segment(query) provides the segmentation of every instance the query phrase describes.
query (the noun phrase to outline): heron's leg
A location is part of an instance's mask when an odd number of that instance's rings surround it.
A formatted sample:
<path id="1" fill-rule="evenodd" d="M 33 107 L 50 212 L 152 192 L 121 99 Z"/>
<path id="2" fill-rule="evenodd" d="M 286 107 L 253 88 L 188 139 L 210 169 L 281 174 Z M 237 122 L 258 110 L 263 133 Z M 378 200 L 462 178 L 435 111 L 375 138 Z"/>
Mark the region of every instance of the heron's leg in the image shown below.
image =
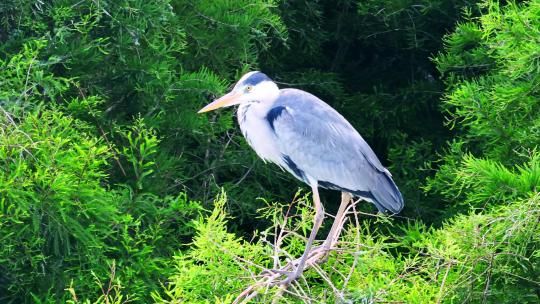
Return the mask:
<path id="1" fill-rule="evenodd" d="M 302 274 L 306 261 L 310 254 L 311 247 L 324 218 L 324 210 L 322 204 L 321 204 L 317 186 L 316 183 L 314 187 L 312 185 L 313 201 L 315 209 L 315 215 L 312 229 L 309 237 L 303 254 L 295 270 L 291 273 L 288 276 L 281 284 L 287 284 L 291 282 L 297 278 Z"/>
<path id="2" fill-rule="evenodd" d="M 340 206 L 336 215 L 332 226 L 326 240 L 324 242 L 322 248 L 326 255 L 331 248 L 337 241 L 342 228 L 343 220 L 344 214 L 345 216 L 345 211 L 350 202 L 352 198 L 350 194 L 346 192 L 342 192 L 341 198 L 342 197 Z"/>

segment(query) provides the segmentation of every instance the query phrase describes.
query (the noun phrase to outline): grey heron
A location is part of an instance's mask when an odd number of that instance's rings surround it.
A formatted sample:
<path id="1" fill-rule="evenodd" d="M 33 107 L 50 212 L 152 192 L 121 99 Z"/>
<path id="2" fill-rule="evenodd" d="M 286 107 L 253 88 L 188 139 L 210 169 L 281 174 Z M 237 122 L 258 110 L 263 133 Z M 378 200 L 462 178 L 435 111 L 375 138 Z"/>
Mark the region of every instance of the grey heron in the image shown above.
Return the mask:
<path id="1" fill-rule="evenodd" d="M 327 237 L 322 246 L 323 251 L 328 252 L 340 228 L 337 219 L 342 217 L 353 195 L 359 197 L 374 204 L 380 212 L 400 213 L 404 205 L 402 195 L 393 180 L 390 173 L 381 163 L 373 151 L 362 137 L 344 117 L 323 101 L 310 93 L 296 89 L 281 89 L 266 75 L 258 71 L 252 71 L 242 76 L 230 92 L 201 109 L 199 113 L 207 112 L 218 108 L 238 105 L 237 118 L 242 133 L 249 144 L 262 160 L 274 163 L 311 187 L 315 212 L 313 226 L 304 251 L 294 271 L 287 273 L 287 278 L 283 283 L 289 283 L 302 273 L 314 240 L 324 218 L 324 210 L 319 198 L 318 187 L 342 191 L 342 200 L 334 222 Z"/>

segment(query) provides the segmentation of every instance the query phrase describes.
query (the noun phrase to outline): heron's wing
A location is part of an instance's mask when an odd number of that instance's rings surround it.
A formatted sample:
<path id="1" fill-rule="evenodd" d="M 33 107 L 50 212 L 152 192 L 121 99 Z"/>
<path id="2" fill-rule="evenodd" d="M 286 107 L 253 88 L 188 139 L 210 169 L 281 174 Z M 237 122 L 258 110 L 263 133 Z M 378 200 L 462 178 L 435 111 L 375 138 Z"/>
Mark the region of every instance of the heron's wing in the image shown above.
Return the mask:
<path id="1" fill-rule="evenodd" d="M 303 174 L 317 180 L 319 185 L 323 187 L 347 191 L 370 200 L 382 211 L 390 210 L 395 213 L 399 212 L 403 206 L 403 200 L 399 191 L 394 183 L 388 170 L 384 168 L 370 147 L 354 128 L 336 111 L 317 97 L 303 91 L 291 89 L 281 90 L 280 96 L 268 113 L 267 118 L 277 138 L 278 147 L 290 172 L 297 176 Z"/>

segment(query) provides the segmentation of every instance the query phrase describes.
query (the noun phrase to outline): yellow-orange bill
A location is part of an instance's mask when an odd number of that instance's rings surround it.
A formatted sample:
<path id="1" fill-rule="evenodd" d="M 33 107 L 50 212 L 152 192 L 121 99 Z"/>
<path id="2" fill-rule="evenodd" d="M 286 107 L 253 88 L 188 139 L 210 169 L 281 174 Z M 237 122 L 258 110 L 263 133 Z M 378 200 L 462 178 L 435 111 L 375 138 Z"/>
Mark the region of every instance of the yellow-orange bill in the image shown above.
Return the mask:
<path id="1" fill-rule="evenodd" d="M 235 105 L 237 102 L 238 96 L 239 98 L 241 94 L 231 92 L 227 94 L 207 105 L 200 110 L 199 109 L 198 113 L 202 113 L 214 110 L 220 108 Z"/>

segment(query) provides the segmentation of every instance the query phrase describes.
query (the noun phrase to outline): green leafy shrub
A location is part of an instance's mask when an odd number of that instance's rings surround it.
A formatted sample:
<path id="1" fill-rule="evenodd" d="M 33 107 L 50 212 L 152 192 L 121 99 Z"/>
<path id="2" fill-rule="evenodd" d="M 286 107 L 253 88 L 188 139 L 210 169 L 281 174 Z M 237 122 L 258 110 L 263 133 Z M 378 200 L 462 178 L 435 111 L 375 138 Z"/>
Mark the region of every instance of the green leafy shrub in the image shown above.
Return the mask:
<path id="1" fill-rule="evenodd" d="M 83 123 L 53 110 L 45 110 L 14 117 L 5 111 L 2 115 L 0 138 L 1 170 L 0 186 L 1 202 L 1 268 L 2 294 L 8 295 L 7 300 L 23 299 L 32 296 L 40 298 L 48 293 L 52 298 L 61 297 L 71 281 L 80 296 L 86 296 L 97 292 L 91 276 L 108 277 L 109 265 L 116 259 L 117 276 L 129 290 L 130 297 L 141 300 L 159 287 L 159 278 L 165 279 L 171 266 L 168 256 L 183 246 L 182 241 L 186 242 L 191 234 L 189 220 L 197 215 L 198 204 L 189 202 L 185 196 L 159 198 L 154 195 L 138 195 L 128 187 L 111 190 L 101 185 L 106 178 L 104 169 L 111 157 L 111 150 L 104 142 L 86 134 Z"/>
<path id="2" fill-rule="evenodd" d="M 457 285 L 447 287 L 454 292 L 453 297 L 475 301 L 505 303 L 517 302 L 530 303 L 538 301 L 539 290 L 538 273 L 538 191 L 540 185 L 538 161 L 538 84 L 537 61 L 538 47 L 537 34 L 540 28 L 537 17 L 540 11 L 540 4 L 536 1 L 530 1 L 522 4 L 510 3 L 504 6 L 495 1 L 484 1 L 481 6 L 484 11 L 481 17 L 457 25 L 456 31 L 445 38 L 445 52 L 438 55 L 435 60 L 446 81 L 448 89 L 443 105 L 449 116 L 449 126 L 458 131 L 459 136 L 451 142 L 438 163 L 436 176 L 428 181 L 426 189 L 439 193 L 449 206 L 448 216 L 472 207 L 471 215 L 460 215 L 451 221 L 457 227 L 448 231 L 448 238 L 466 235 L 471 240 L 452 247 L 448 239 L 444 248 L 446 253 L 454 253 L 454 261 L 448 260 L 449 276 L 453 276 Z"/>
<path id="3" fill-rule="evenodd" d="M 141 119 L 129 130 L 117 130 L 115 136 L 126 138 L 126 146 L 122 149 L 117 148 L 104 137 L 96 137 L 96 127 L 90 123 L 73 117 L 68 113 L 93 119 L 100 113 L 97 107 L 103 102 L 96 96 L 68 99 L 69 92 L 79 85 L 72 79 L 58 77 L 50 72 L 52 64 L 40 58 L 47 43 L 38 41 L 26 43 L 21 53 L 5 61 L 0 61 L 1 86 L 0 107 L 0 238 L 2 242 L 0 249 L 0 300 L 11 302 L 41 301 L 53 302 L 72 297 L 66 291 L 69 285 L 81 297 L 86 298 L 103 292 L 93 278 L 105 280 L 110 274 L 110 265 L 115 264 L 116 277 L 129 292 L 129 296 L 119 293 L 123 297 L 142 301 L 161 286 L 159 281 L 166 278 L 173 268 L 169 256 L 187 243 L 192 234 L 189 222 L 198 215 L 199 203 L 189 201 L 184 193 L 165 196 L 144 192 L 145 179 L 150 177 L 154 169 L 152 159 L 159 141 L 153 129 L 147 127 Z M 108 185 L 107 170 L 113 162 L 123 162 L 125 156 L 136 176 L 134 185 Z"/>
<path id="4" fill-rule="evenodd" d="M 118 195 L 103 188 L 99 183 L 105 176 L 103 169 L 110 155 L 109 149 L 100 141 L 86 135 L 75 128 L 76 123 L 73 119 L 54 111 L 44 111 L 37 114 L 28 114 L 16 121 L 7 112 L 3 113 L 1 125 L 2 183 L 1 189 L 2 201 L 2 263 L 3 288 L 17 294 L 27 294 L 52 287 L 51 292 L 56 293 L 63 290 L 65 284 L 74 273 L 90 269 L 101 263 L 102 252 L 107 247 L 103 240 L 110 232 L 108 226 L 117 212 L 114 202 L 119 199 Z"/>
<path id="5" fill-rule="evenodd" d="M 459 24 L 455 32 L 445 38 L 446 52 L 435 59 L 448 84 L 449 89 L 445 97 L 444 106 L 450 117 L 449 125 L 459 131 L 460 135 L 448 148 L 436 177 L 429 184 L 429 188 L 440 192 L 448 198 L 454 197 L 462 193 L 462 189 L 475 180 L 466 178 L 475 174 L 474 170 L 490 170 L 504 166 L 522 171 L 530 165 L 518 166 L 537 158 L 536 148 L 540 140 L 537 131 L 539 125 L 537 61 L 535 55 L 539 52 L 532 47 L 540 29 L 540 25 L 536 21 L 540 9 L 536 0 L 522 5 L 512 4 L 502 7 L 494 1 L 485 1 L 483 7 L 487 12 L 476 21 Z M 484 196 L 469 199 L 465 202 L 491 200 L 499 202 L 493 192 L 499 190 L 505 198 L 519 185 L 502 175 L 498 184 L 475 194 Z M 538 181 L 533 175 L 532 180 L 531 190 L 537 186 Z M 485 158 L 484 162 L 477 158 Z M 475 69 L 481 65 L 481 70 Z"/>

